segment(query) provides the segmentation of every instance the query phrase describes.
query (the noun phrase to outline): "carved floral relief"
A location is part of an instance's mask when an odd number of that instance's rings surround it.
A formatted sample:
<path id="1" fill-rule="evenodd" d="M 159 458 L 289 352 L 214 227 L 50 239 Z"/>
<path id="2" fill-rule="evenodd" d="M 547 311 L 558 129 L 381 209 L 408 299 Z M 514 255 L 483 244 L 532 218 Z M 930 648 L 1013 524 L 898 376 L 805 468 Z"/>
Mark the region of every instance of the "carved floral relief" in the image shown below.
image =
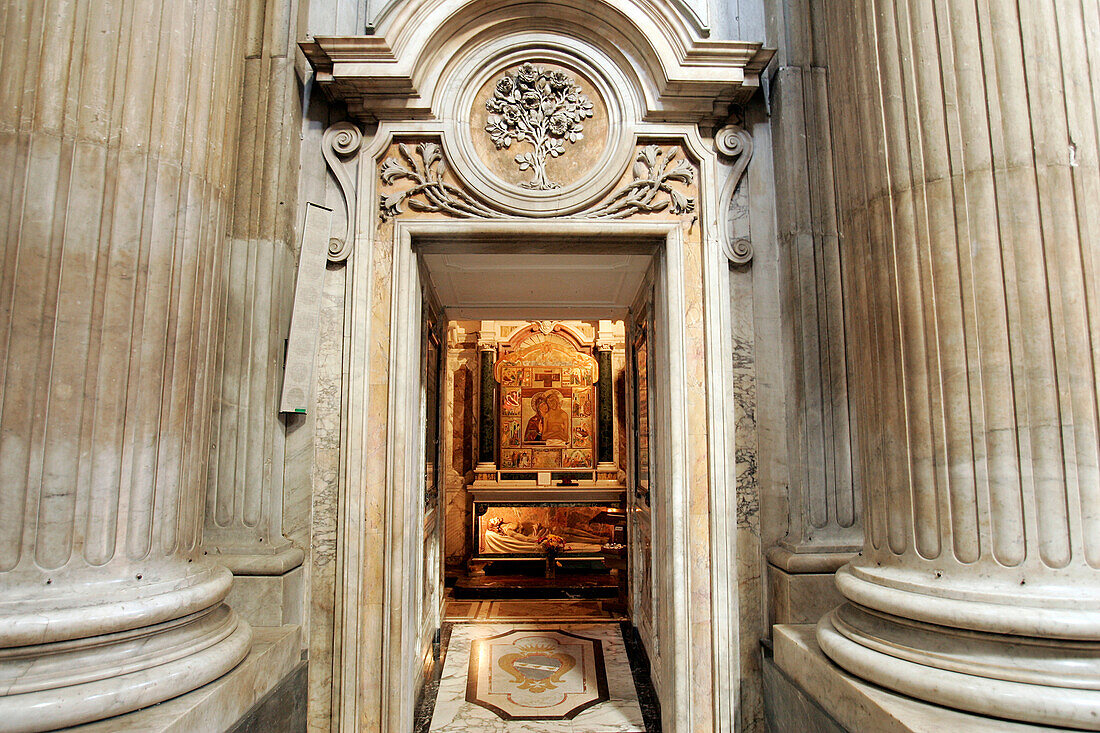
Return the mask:
<path id="1" fill-rule="evenodd" d="M 493 209 L 481 203 L 447 178 L 447 167 L 441 146 L 433 142 L 422 142 L 414 146 L 404 143 L 395 144 L 395 155 L 387 156 L 380 165 L 379 176 L 383 189 L 380 194 L 380 216 L 384 221 L 404 214 L 404 207 L 420 212 L 440 213 L 451 217 L 489 219 L 522 218 L 516 214 Z M 663 146 L 651 144 L 638 147 L 629 179 L 624 179 L 602 203 L 576 214 L 572 218 L 601 219 L 621 219 L 640 214 L 670 213 L 674 215 L 692 214 L 697 206 L 694 194 L 695 169 L 677 145 Z"/>
<path id="2" fill-rule="evenodd" d="M 583 138 L 583 120 L 593 116 L 593 103 L 581 89 L 574 78 L 562 70 L 539 67 L 525 62 L 513 72 L 505 74 L 497 80 L 492 97 L 485 102 L 486 111 L 490 112 L 485 129 L 498 150 L 511 148 L 514 142 L 530 144 L 532 150 L 517 154 L 514 159 L 520 170 L 533 172 L 531 180 L 518 184 L 523 188 L 541 190 L 561 188 L 561 184 L 548 178 L 546 166 L 547 156 L 557 158 L 566 152 L 566 143 L 573 144 Z"/>

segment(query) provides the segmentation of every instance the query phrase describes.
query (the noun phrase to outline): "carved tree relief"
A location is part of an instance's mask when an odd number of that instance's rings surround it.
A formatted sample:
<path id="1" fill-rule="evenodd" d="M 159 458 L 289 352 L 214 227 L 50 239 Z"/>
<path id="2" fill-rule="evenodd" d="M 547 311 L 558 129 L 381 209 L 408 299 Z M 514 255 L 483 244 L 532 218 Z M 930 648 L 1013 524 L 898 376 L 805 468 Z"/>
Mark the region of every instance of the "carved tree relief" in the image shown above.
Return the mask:
<path id="1" fill-rule="evenodd" d="M 533 178 L 519 186 L 535 190 L 560 189 L 560 184 L 549 180 L 546 173 L 546 156 L 558 157 L 564 154 L 566 141 L 574 143 L 583 138 L 583 120 L 593 116 L 593 104 L 577 85 L 575 80 L 563 71 L 545 69 L 525 62 L 516 71 L 506 74 L 498 80 L 492 97 L 484 104 L 490 113 L 485 129 L 498 150 L 510 148 L 513 142 L 527 142 L 533 147 L 533 151 L 517 154 L 514 159 L 521 170 L 532 170 Z"/>

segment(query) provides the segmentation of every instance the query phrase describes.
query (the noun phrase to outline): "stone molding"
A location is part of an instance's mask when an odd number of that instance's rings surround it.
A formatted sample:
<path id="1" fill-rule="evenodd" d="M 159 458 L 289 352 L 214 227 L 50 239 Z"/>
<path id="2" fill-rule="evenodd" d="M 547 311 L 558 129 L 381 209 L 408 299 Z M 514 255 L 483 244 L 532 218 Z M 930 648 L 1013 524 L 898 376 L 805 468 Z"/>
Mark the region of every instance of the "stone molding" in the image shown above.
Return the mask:
<path id="1" fill-rule="evenodd" d="M 549 13 L 540 2 L 503 3 L 474 0 L 416 0 L 390 5 L 377 20 L 373 36 L 318 36 L 299 45 L 316 71 L 316 82 L 329 97 L 345 101 L 355 118 L 409 120 L 439 117 L 441 99 L 449 93 L 455 76 L 444 72 L 456 67 L 454 60 L 485 39 L 502 39 L 511 47 L 522 46 L 530 36 L 544 33 L 559 36 L 565 26 L 577 41 L 603 51 L 615 65 L 629 72 L 639 105 L 640 118 L 708 124 L 727 117 L 731 103 L 744 102 L 760 85 L 760 76 L 774 53 L 755 43 L 712 40 L 682 12 L 682 5 L 656 0 L 563 0 Z M 620 49 L 636 49 L 642 60 L 635 68 Z"/>
<path id="2" fill-rule="evenodd" d="M 831 552 L 813 547 L 813 551 L 795 552 L 783 546 L 774 546 L 766 552 L 767 561 L 772 565 L 792 574 L 834 573 L 856 556 L 856 552 Z"/>

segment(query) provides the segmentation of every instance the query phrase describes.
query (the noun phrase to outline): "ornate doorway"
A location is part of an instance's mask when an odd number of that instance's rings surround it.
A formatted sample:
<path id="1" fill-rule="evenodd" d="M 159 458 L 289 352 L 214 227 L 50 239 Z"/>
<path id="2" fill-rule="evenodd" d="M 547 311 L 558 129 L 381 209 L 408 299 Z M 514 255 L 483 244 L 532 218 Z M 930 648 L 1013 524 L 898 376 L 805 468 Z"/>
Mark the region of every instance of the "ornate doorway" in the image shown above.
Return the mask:
<path id="1" fill-rule="evenodd" d="M 751 137 L 735 124 L 735 104 L 751 94 L 770 55 L 755 44 L 707 40 L 698 26 L 670 23 L 662 4 L 583 2 L 491 6 L 424 0 L 394 6 L 383 14 L 373 37 L 317 38 L 303 46 L 324 92 L 345 102 L 355 122 L 339 123 L 326 132 L 324 153 L 348 200 L 346 234 L 333 238 L 330 259 L 347 262 L 347 312 L 343 342 L 346 379 L 343 411 L 338 613 L 340 719 L 345 729 L 407 730 L 427 648 L 421 529 L 423 517 L 419 382 L 421 308 L 427 287 L 417 258 L 422 251 L 644 253 L 654 257 L 653 329 L 644 352 L 662 378 L 650 383 L 652 493 L 652 623 L 647 640 L 667 730 L 725 728 L 733 725 L 742 646 L 736 621 L 732 438 L 725 419 L 731 381 L 728 264 L 752 256 L 727 213 L 751 152 Z"/>

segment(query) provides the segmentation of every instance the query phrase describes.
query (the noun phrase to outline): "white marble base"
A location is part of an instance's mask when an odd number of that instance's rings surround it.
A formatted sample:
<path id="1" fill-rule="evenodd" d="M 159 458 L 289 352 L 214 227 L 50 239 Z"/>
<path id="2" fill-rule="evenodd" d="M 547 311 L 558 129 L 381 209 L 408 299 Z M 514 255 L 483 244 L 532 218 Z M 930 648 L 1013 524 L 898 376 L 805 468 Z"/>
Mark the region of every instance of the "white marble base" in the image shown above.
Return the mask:
<path id="1" fill-rule="evenodd" d="M 445 661 L 430 729 L 431 733 L 609 733 L 639 733 L 645 729 L 624 644 L 617 624 L 456 624 L 453 629 Z M 504 720 L 491 711 L 465 700 L 470 648 L 473 639 L 497 635 L 513 629 L 526 629 L 545 628 L 560 629 L 602 641 L 609 696 L 609 700 L 583 711 L 571 720 Z"/>
<path id="2" fill-rule="evenodd" d="M 808 695 L 848 730 L 857 733 L 958 733 L 966 732 L 999 733 L 1035 733 L 1067 730 L 1006 721 L 967 713 L 930 704 L 887 691 L 844 672 L 827 658 L 817 645 L 814 625 L 776 625 L 773 629 L 774 657 L 776 665 Z"/>
<path id="3" fill-rule="evenodd" d="M 816 623 L 819 618 L 829 611 L 843 603 L 844 599 L 836 589 L 834 575 L 830 573 L 791 573 L 769 563 L 767 567 L 767 575 L 770 603 L 770 619 L 772 624 L 795 624 Z"/>
<path id="4" fill-rule="evenodd" d="M 229 728 L 257 702 L 280 682 L 301 660 L 300 627 L 295 625 L 255 629 L 251 651 L 241 663 L 224 676 L 189 693 L 138 711 L 88 724 L 66 729 L 70 733 L 195 733 L 202 731 L 223 731 Z"/>
<path id="5" fill-rule="evenodd" d="M 235 576 L 226 602 L 246 621 L 254 627 L 272 627 L 290 624 L 301 624 L 303 619 L 303 592 L 304 574 L 303 568 L 299 566 L 282 575 L 247 575 Z"/>
<path id="6" fill-rule="evenodd" d="M 94 636 L 0 649 L 0 728 L 11 733 L 36 733 L 124 714 L 187 693 L 216 679 L 233 669 L 249 652 L 253 630 L 229 607 L 220 603 L 214 608 L 150 626 Z"/>

